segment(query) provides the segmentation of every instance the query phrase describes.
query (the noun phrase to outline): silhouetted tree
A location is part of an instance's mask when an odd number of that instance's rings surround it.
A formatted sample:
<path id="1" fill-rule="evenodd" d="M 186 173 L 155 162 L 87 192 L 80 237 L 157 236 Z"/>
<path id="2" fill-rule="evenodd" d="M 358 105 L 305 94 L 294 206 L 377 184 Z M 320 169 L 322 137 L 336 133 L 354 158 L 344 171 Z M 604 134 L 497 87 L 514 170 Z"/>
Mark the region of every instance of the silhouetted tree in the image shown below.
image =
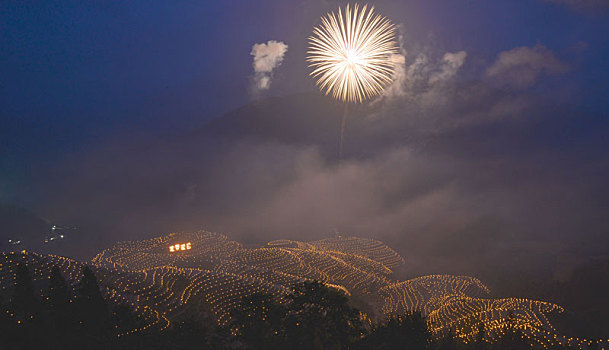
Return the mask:
<path id="1" fill-rule="evenodd" d="M 376 327 L 374 331 L 365 338 L 358 344 L 358 348 L 365 349 L 371 349 L 386 350 L 402 348 L 406 349 L 419 350 L 428 349 L 430 346 L 431 337 L 424 319 L 419 311 L 402 316 L 395 316 L 389 319 L 387 322 Z"/>
<path id="2" fill-rule="evenodd" d="M 48 294 L 48 301 L 49 307 L 56 317 L 59 316 L 62 318 L 66 316 L 68 304 L 69 304 L 70 295 L 68 292 L 68 287 L 65 279 L 61 273 L 59 267 L 55 266 L 52 269 L 49 283 Z"/>
<path id="3" fill-rule="evenodd" d="M 46 304 L 48 312 L 46 316 L 45 337 L 48 346 L 52 348 L 65 348 L 69 346 L 70 342 L 70 336 L 74 331 L 74 324 L 72 318 L 72 312 L 69 301 L 70 295 L 66 281 L 61 273 L 59 267 L 54 266 L 51 271 L 48 289 L 46 296 Z"/>
<path id="4" fill-rule="evenodd" d="M 284 331 L 283 322 L 287 314 L 287 309 L 275 300 L 271 295 L 261 293 L 257 293 L 250 296 L 243 298 L 239 305 L 231 313 L 233 319 L 232 323 L 232 327 L 236 332 L 239 340 L 246 344 L 247 347 L 253 349 L 260 349 L 279 348 L 283 346 L 284 342 Z"/>
<path id="5" fill-rule="evenodd" d="M 40 303 L 34 289 L 32 278 L 30 274 L 29 269 L 25 263 L 19 263 L 16 267 L 14 293 L 12 299 L 12 306 L 17 316 L 23 319 L 21 321 L 26 322 L 34 318 L 39 310 Z"/>
<path id="6" fill-rule="evenodd" d="M 217 342 L 218 339 L 214 337 L 215 328 L 197 319 L 190 318 L 179 322 L 173 326 L 169 333 L 164 335 L 170 343 L 166 348 L 183 350 L 198 349 L 217 349 L 224 348 L 224 344 L 221 342 Z"/>
<path id="7" fill-rule="evenodd" d="M 347 296 L 342 292 L 328 287 L 319 281 L 300 283 L 296 285 L 293 293 L 287 296 L 288 302 L 288 312 L 284 324 L 288 342 L 293 349 L 341 349 L 346 348 L 352 343 L 360 339 L 364 332 L 364 328 L 359 311 L 349 305 Z"/>
<path id="8" fill-rule="evenodd" d="M 452 329 L 440 339 L 438 345 L 438 349 L 441 350 L 456 350 L 457 348 L 457 342 L 455 338 L 455 333 L 453 329 Z"/>
<path id="9" fill-rule="evenodd" d="M 13 344 L 12 349 L 30 349 L 39 348 L 44 334 L 44 326 L 41 311 L 41 304 L 40 299 L 34 287 L 33 280 L 26 262 L 24 254 L 24 261 L 18 264 L 15 269 L 15 283 L 13 293 L 9 307 L 14 316 L 12 320 L 14 326 L 9 337 L 9 344 Z"/>
<path id="10" fill-rule="evenodd" d="M 111 323 L 114 327 L 114 332 L 118 334 L 122 334 L 138 328 L 142 325 L 139 323 L 137 318 L 130 307 L 124 304 L 114 306 L 111 316 Z"/>
<path id="11" fill-rule="evenodd" d="M 531 348 L 529 341 L 525 337 L 521 330 L 516 326 L 515 318 L 512 312 L 507 315 L 506 326 L 506 330 L 502 337 L 498 340 L 497 347 L 501 350 L 526 350 Z"/>
<path id="12" fill-rule="evenodd" d="M 10 315 L 10 307 L 5 301 L 2 294 L 0 294 L 0 331 L 0 344 L 4 344 L 8 348 L 13 341 L 12 337 L 14 336 L 15 325 L 14 321 Z"/>
<path id="13" fill-rule="evenodd" d="M 76 312 L 78 319 L 78 323 L 83 331 L 90 336 L 98 338 L 108 331 L 107 329 L 109 317 L 107 306 L 100 290 L 96 277 L 89 267 L 85 266 L 83 269 L 83 276 L 77 288 L 76 308 Z"/>
<path id="14" fill-rule="evenodd" d="M 574 347 L 559 345 L 552 345 L 547 347 L 547 350 L 576 350 L 576 348 Z M 601 348 L 597 348 L 591 347 L 587 350 L 596 350 Z M 535 347 L 534 349 L 536 349 Z"/>
<path id="15" fill-rule="evenodd" d="M 478 328 L 475 341 L 475 349 L 478 350 L 485 350 L 487 345 L 485 339 L 484 341 L 485 335 L 485 327 L 483 322 L 479 322 Z"/>

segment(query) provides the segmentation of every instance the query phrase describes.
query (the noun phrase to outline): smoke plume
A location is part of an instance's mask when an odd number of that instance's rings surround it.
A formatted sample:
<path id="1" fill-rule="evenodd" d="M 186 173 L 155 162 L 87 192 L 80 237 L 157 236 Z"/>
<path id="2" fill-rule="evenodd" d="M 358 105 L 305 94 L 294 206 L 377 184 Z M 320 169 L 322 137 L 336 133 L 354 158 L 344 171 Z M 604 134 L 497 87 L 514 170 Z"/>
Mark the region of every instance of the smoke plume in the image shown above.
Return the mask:
<path id="1" fill-rule="evenodd" d="M 288 48 L 286 44 L 280 41 L 271 40 L 266 43 L 254 44 L 250 53 L 253 57 L 254 80 L 253 87 L 253 92 L 256 93 L 270 88 L 274 70 L 281 65 L 285 54 Z"/>

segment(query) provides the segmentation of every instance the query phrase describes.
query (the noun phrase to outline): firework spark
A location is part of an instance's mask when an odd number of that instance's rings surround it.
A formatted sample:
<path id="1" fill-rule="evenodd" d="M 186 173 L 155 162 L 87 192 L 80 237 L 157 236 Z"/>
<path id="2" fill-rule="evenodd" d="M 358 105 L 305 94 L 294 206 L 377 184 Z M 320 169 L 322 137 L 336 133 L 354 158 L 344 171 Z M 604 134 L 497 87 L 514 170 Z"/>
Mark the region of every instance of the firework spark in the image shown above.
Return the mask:
<path id="1" fill-rule="evenodd" d="M 322 24 L 313 30 L 313 34 L 309 39 L 309 48 L 307 60 L 312 70 L 311 75 L 321 90 L 339 100 L 346 102 L 361 102 L 381 93 L 386 85 L 391 82 L 394 70 L 394 65 L 391 60 L 393 54 L 397 54 L 397 43 L 395 39 L 395 27 L 389 20 L 375 13 L 373 7 L 363 6 L 360 12 L 360 7 L 356 4 L 351 8 L 348 4 L 343 12 L 339 7 L 338 14 L 328 13 L 326 17 L 322 17 Z"/>

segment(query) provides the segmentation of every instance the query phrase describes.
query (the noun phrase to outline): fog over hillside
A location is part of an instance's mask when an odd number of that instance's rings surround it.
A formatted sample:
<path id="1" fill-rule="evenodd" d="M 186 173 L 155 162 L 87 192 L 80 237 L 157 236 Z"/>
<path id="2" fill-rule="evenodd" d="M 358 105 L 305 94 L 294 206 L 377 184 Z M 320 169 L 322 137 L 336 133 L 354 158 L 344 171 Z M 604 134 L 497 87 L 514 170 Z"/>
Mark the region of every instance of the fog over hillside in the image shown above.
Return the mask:
<path id="1" fill-rule="evenodd" d="M 277 238 L 319 238 L 336 231 L 377 238 L 392 244 L 408 258 L 411 269 L 431 272 L 445 269 L 470 273 L 490 263 L 496 267 L 513 264 L 524 269 L 568 268 L 584 252 L 596 255 L 607 253 L 598 242 L 606 232 L 607 185 L 604 179 L 608 164 L 604 150 L 607 127 L 600 117 L 578 114 L 528 96 L 492 90 L 479 82 L 467 85 L 443 87 L 443 103 L 384 103 L 383 108 L 354 107 L 347 124 L 344 162 L 338 164 L 335 154 L 341 106 L 319 95 L 299 95 L 256 101 L 188 134 L 133 141 L 128 139 L 65 158 L 63 165 L 44 175 L 46 181 L 37 181 L 35 210 L 57 220 L 80 221 L 104 225 L 103 240 L 150 237 L 154 233 L 204 228 L 226 233 L 241 240 L 261 242 Z M 581 117 L 591 120 L 573 135 Z"/>

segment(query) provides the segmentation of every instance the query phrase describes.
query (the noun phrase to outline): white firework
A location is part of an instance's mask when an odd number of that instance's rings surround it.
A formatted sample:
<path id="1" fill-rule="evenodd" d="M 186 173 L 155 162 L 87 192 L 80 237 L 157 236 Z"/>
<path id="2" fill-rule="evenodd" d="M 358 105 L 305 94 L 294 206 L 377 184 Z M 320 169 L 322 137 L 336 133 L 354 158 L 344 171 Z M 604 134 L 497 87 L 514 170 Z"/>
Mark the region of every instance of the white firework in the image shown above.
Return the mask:
<path id="1" fill-rule="evenodd" d="M 386 86 L 392 81 L 394 66 L 392 56 L 397 53 L 398 47 L 395 37 L 395 26 L 386 18 L 374 13 L 374 7 L 360 6 L 356 4 L 352 7 L 346 6 L 344 12 L 339 8 L 337 15 L 333 12 L 323 16 L 321 25 L 315 28 L 312 35 L 309 39 L 309 47 L 307 59 L 312 70 L 311 75 L 321 90 L 339 100 L 346 102 L 361 102 L 381 93 Z"/>

